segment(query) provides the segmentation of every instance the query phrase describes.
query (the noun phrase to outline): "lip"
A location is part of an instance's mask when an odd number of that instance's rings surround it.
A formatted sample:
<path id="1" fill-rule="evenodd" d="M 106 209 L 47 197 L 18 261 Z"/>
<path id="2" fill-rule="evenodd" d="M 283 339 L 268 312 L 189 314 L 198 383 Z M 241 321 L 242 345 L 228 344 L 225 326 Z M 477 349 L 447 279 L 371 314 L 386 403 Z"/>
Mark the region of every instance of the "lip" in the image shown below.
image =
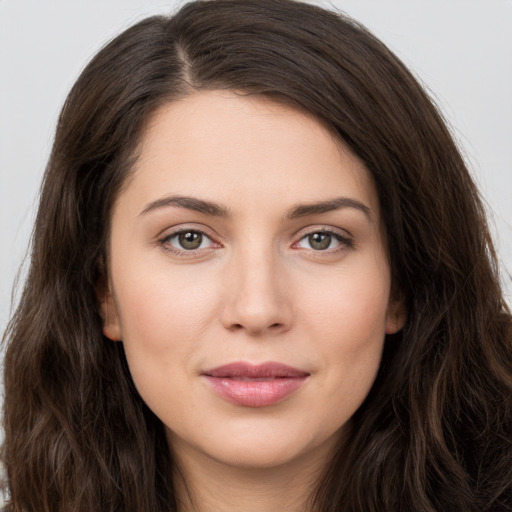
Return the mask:
<path id="1" fill-rule="evenodd" d="M 263 407 L 275 404 L 283 400 L 301 387 L 310 374 L 306 372 L 278 362 L 271 362 L 255 365 L 243 362 L 235 362 L 204 371 L 200 374 L 208 383 L 213 391 L 222 398 L 236 405 L 251 407 Z"/>

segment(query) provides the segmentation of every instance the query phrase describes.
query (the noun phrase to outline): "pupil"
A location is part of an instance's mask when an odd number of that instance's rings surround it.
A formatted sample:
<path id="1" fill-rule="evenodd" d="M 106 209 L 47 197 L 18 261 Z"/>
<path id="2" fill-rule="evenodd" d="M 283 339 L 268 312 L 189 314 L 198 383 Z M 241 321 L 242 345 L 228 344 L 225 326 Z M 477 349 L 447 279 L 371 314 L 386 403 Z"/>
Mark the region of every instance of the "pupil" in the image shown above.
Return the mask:
<path id="1" fill-rule="evenodd" d="M 202 234 L 195 232 L 186 232 L 179 235 L 179 242 L 182 247 L 187 250 L 197 249 L 201 245 L 202 239 Z"/>
<path id="2" fill-rule="evenodd" d="M 327 249 L 330 245 L 331 241 L 331 235 L 322 233 L 315 233 L 310 235 L 309 236 L 309 242 L 312 248 L 319 250 L 323 250 Z"/>

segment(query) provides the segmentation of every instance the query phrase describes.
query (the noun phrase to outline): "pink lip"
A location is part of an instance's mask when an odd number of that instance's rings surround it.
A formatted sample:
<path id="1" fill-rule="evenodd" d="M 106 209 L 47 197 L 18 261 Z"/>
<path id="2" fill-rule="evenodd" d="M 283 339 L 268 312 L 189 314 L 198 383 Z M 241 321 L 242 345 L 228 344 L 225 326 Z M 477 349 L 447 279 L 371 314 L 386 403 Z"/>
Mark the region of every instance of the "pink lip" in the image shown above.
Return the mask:
<path id="1" fill-rule="evenodd" d="M 308 373 L 277 362 L 269 362 L 257 365 L 253 365 L 242 362 L 235 362 L 205 371 L 201 375 L 205 377 L 214 392 L 226 400 L 237 405 L 252 407 L 262 407 L 271 405 L 279 402 L 297 390 L 305 381 L 309 375 Z"/>

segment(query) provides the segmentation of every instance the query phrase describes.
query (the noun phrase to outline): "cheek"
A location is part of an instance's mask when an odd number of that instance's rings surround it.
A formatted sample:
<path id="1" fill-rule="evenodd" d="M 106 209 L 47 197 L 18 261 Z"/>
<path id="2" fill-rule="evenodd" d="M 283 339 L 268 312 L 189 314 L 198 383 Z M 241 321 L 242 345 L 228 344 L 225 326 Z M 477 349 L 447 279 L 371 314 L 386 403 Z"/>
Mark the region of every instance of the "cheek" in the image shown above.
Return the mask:
<path id="1" fill-rule="evenodd" d="M 131 340 L 155 346 L 161 345 L 166 346 L 171 339 L 182 338 L 176 333 L 183 334 L 186 341 L 193 341 L 202 330 L 207 326 L 215 307 L 215 291 L 202 279 L 190 275 L 186 272 L 171 272 L 167 269 L 162 271 L 155 268 L 151 271 L 142 273 L 138 276 L 119 279 L 120 287 L 116 288 L 117 294 L 122 300 L 119 306 L 123 337 L 126 341 Z"/>
<path id="2" fill-rule="evenodd" d="M 121 300 L 119 306 L 121 329 L 124 348 L 133 379 L 141 395 L 155 400 L 169 379 L 184 379 L 192 356 L 198 349 L 205 332 L 210 324 L 215 310 L 214 292 L 203 287 L 193 287 L 189 279 L 181 279 L 168 272 L 162 273 L 156 271 L 146 273 L 139 277 L 133 275 L 128 279 L 119 278 L 120 287 L 116 291 Z"/>
<path id="3" fill-rule="evenodd" d="M 335 389 L 341 386 L 345 389 L 349 386 L 363 398 L 371 386 L 380 365 L 385 336 L 388 298 L 390 284 L 387 272 L 381 272 L 380 267 L 370 267 L 370 271 L 342 273 L 324 286 L 322 292 L 309 293 L 303 305 L 303 317 L 309 332 L 313 333 L 322 358 L 321 365 L 328 371 L 330 384 Z"/>
<path id="4" fill-rule="evenodd" d="M 193 289 L 183 289 L 183 283 L 172 279 L 168 275 L 166 280 L 161 279 L 160 273 L 153 277 L 148 272 L 142 279 L 118 280 L 124 285 L 116 290 L 122 300 L 120 306 L 120 316 L 123 344 L 132 379 L 139 393 L 149 407 L 161 417 L 172 417 L 172 411 L 180 407 L 185 398 L 185 393 L 177 391 L 188 388 L 192 356 L 199 350 L 200 340 L 209 323 L 212 306 L 209 296 L 199 293 Z M 170 393 L 169 389 L 174 389 L 177 393 Z"/>
<path id="5" fill-rule="evenodd" d="M 333 338 L 337 336 L 353 339 L 354 343 L 367 338 L 379 337 L 385 333 L 386 322 L 390 285 L 388 275 L 377 268 L 359 272 L 342 271 L 325 282 L 321 288 L 317 286 L 309 286 L 302 305 L 302 314 L 314 325 Z"/>

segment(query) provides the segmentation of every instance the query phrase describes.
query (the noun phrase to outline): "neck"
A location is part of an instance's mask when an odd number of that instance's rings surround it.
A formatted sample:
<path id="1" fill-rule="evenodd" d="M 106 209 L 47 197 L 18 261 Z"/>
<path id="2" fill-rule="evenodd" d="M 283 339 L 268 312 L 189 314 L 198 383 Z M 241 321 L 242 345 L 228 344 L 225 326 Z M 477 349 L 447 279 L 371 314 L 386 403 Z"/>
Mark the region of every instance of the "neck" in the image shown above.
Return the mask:
<path id="1" fill-rule="evenodd" d="M 197 452 L 179 453 L 173 450 L 177 465 L 175 470 L 174 485 L 179 505 L 179 512 L 245 512 L 266 512 L 270 511 L 291 512 L 312 512 L 310 498 L 322 474 L 329 456 L 332 452 L 332 445 L 322 453 L 316 452 L 313 457 L 306 455 L 299 460 L 272 467 L 254 468 L 228 466 Z"/>

